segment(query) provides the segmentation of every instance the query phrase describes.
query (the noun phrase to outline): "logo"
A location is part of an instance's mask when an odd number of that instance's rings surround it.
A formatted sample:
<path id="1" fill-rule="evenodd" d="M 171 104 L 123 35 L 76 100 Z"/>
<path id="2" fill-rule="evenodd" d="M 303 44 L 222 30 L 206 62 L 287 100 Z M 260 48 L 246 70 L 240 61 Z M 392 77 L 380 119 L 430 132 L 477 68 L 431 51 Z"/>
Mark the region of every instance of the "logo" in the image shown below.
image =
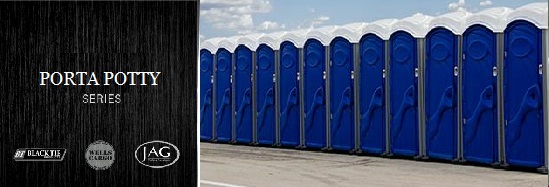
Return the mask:
<path id="1" fill-rule="evenodd" d="M 62 148 L 21 148 L 16 150 L 14 157 L 15 162 L 16 161 L 62 161 L 65 155 L 66 151 L 66 149 Z"/>
<path id="2" fill-rule="evenodd" d="M 85 155 L 86 160 L 89 166 L 96 170 L 105 170 L 107 169 L 114 163 L 115 159 L 115 152 L 112 146 L 108 143 L 104 141 L 100 140 L 99 140 L 90 144 L 87 149 Z"/>
<path id="3" fill-rule="evenodd" d="M 136 149 L 135 153 L 135 157 L 140 164 L 153 168 L 163 168 L 171 165 L 175 163 L 179 159 L 180 153 L 177 147 L 171 143 L 155 140 L 157 141 L 152 141 L 142 144 Z"/>

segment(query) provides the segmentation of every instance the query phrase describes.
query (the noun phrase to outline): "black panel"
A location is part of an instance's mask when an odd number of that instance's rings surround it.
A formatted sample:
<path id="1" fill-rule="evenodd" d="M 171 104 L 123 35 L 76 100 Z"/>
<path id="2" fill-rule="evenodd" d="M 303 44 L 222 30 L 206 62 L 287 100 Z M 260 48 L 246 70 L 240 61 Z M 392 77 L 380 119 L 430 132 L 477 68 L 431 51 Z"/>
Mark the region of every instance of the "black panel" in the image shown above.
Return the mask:
<path id="1" fill-rule="evenodd" d="M 24 185 L 31 186 L 102 186 L 197 186 L 196 105 L 196 82 L 198 1 L 179 2 L 0 2 L 0 125 L 0 186 Z M 40 85 L 40 71 L 51 72 L 94 72 L 99 75 L 105 72 L 162 72 L 157 81 L 157 86 L 124 85 L 94 86 L 68 86 Z M 160 140 L 172 143 L 179 148 L 181 155 L 176 163 L 165 168 L 155 169 L 141 165 L 133 154 L 140 144 L 153 140 Z M 97 171 L 88 166 L 85 157 L 85 149 L 95 140 L 103 140 L 111 144 L 115 151 L 115 162 L 108 170 Z M 67 152 L 63 161 L 37 162 L 14 161 L 13 157 L 17 148 L 66 148 Z M 83 94 L 121 94 L 121 104 L 97 104 L 83 103 Z"/>

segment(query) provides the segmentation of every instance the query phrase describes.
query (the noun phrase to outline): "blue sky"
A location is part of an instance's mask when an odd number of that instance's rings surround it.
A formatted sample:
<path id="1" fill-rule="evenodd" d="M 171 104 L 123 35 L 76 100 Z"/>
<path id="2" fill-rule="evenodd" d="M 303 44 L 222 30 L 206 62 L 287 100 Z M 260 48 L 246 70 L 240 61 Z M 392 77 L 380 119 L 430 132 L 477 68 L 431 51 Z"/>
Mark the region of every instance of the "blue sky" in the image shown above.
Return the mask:
<path id="1" fill-rule="evenodd" d="M 231 36 L 240 34 L 259 33 L 267 33 L 285 30 L 293 30 L 301 28 L 320 27 L 328 25 L 340 25 L 353 22 L 370 22 L 381 19 L 392 18 L 400 19 L 417 13 L 421 13 L 434 16 L 455 11 L 463 11 L 476 12 L 491 7 L 504 6 L 514 8 L 534 2 L 547 2 L 543 0 L 416 0 L 298 0 L 201 0 L 200 15 L 200 36 L 201 40 L 214 37 Z"/>

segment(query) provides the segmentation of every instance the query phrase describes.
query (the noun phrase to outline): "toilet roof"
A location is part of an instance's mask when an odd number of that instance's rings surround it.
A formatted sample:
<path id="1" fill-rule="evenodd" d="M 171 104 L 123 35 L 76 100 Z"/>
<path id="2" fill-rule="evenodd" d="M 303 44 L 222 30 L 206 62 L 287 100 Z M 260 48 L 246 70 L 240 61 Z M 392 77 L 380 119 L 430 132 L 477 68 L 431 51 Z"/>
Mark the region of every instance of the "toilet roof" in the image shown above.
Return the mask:
<path id="1" fill-rule="evenodd" d="M 548 29 L 548 3 L 546 2 L 542 2 L 540 3 L 534 3 L 528 4 L 518 8 L 511 12 L 507 15 L 507 23 L 510 23 L 517 20 L 525 20 L 531 22 L 541 29 Z"/>
<path id="2" fill-rule="evenodd" d="M 396 32 L 399 31 L 404 31 L 410 33 L 413 37 L 418 38 L 424 38 L 429 31 L 429 24 L 433 17 L 419 13 L 417 13 L 412 16 L 399 20 L 392 25 L 391 30 L 391 34 Z"/>
<path id="3" fill-rule="evenodd" d="M 507 24 L 506 17 L 510 12 L 511 14 L 512 9 L 505 7 L 493 7 L 495 8 L 490 8 L 474 14 L 468 17 L 466 20 L 465 27 L 469 27 L 476 24 L 480 24 L 485 26 L 490 29 L 494 32 L 499 33 L 503 32 L 506 27 Z"/>

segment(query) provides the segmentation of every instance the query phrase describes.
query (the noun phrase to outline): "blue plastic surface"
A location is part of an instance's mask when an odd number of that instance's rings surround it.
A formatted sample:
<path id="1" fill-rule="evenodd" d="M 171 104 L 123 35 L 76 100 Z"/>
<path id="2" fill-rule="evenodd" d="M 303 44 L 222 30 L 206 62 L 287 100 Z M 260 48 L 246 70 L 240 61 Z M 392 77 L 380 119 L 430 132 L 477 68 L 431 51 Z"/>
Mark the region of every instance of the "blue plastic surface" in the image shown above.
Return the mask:
<path id="1" fill-rule="evenodd" d="M 257 80 L 256 82 L 257 96 L 256 100 L 258 113 L 257 118 L 257 127 L 258 143 L 265 145 L 273 145 L 275 142 L 275 108 L 274 104 L 275 96 L 275 91 L 273 79 L 275 64 L 275 58 L 273 49 L 264 44 L 261 44 L 256 51 L 256 58 L 257 66 L 256 70 Z"/>
<path id="2" fill-rule="evenodd" d="M 544 166 L 544 131 L 543 116 L 542 75 L 538 73 L 538 67 L 542 61 L 542 56 L 541 31 L 534 25 L 525 21 L 516 21 L 509 24 L 505 32 L 505 50 L 507 53 L 505 60 L 504 82 L 505 106 L 505 119 L 508 123 L 505 127 L 505 142 L 506 160 L 509 165 L 538 168 Z"/>
<path id="3" fill-rule="evenodd" d="M 425 94 L 426 132 L 426 152 L 428 157 L 447 160 L 452 160 L 457 158 L 457 138 L 458 134 L 457 127 L 457 76 L 454 75 L 454 69 L 458 64 L 457 60 L 458 56 L 458 38 L 451 31 L 442 28 L 438 28 L 430 31 L 426 38 L 426 51 Z"/>
<path id="4" fill-rule="evenodd" d="M 325 85 L 325 81 L 323 77 L 323 73 L 325 70 L 325 48 L 320 41 L 314 39 L 310 39 L 305 43 L 304 50 L 304 91 L 303 96 L 304 94 L 305 124 L 305 146 L 313 148 L 322 148 L 326 146 L 326 118 Z"/>
<path id="5" fill-rule="evenodd" d="M 418 133 L 418 118 L 417 95 L 417 79 L 415 76 L 415 68 L 417 68 L 417 41 L 407 32 L 399 31 L 392 34 L 390 41 L 390 78 L 391 126 L 391 152 L 396 155 L 407 156 L 415 156 L 419 154 Z"/>
<path id="6" fill-rule="evenodd" d="M 330 57 L 332 62 L 330 70 L 330 83 L 331 87 L 330 92 L 331 97 L 330 97 L 331 126 L 332 147 L 337 150 L 350 150 L 354 149 L 354 123 L 353 100 L 353 81 L 351 78 L 351 71 L 353 71 L 353 46 L 348 40 L 341 37 L 337 37 L 330 43 Z"/>
<path id="7" fill-rule="evenodd" d="M 252 87 L 251 76 L 253 68 L 252 65 L 253 55 L 251 50 L 245 46 L 238 46 L 235 51 L 236 60 L 235 64 L 236 66 L 234 78 L 235 98 L 235 109 L 236 113 L 235 117 L 236 137 L 236 141 L 240 143 L 251 143 L 253 140 L 253 130 Z"/>
<path id="8" fill-rule="evenodd" d="M 203 141 L 211 140 L 212 138 L 213 119 L 212 100 L 213 89 L 211 80 L 213 71 L 213 56 L 211 52 L 203 48 L 200 52 L 200 92 L 201 96 L 200 105 L 200 139 Z"/>
<path id="9" fill-rule="evenodd" d="M 496 36 L 492 31 L 481 25 L 473 25 L 464 33 L 463 50 L 464 54 L 463 67 L 463 116 L 464 120 L 463 129 L 463 152 L 465 160 L 482 163 L 491 164 L 497 161 L 497 95 L 496 78 L 493 74 L 493 67 L 497 66 L 496 41 Z"/>
<path id="10" fill-rule="evenodd" d="M 298 146 L 300 142 L 300 135 L 299 88 L 297 77 L 297 73 L 299 72 L 299 51 L 292 42 L 286 41 L 281 43 L 280 50 L 280 98 L 279 104 L 280 106 L 280 132 L 281 144 L 284 146 Z"/>
<path id="11" fill-rule="evenodd" d="M 385 117 L 384 94 L 384 84 L 383 71 L 385 64 L 385 53 L 384 40 L 373 34 L 366 34 L 360 41 L 360 45 L 359 52 L 361 61 L 360 64 L 360 86 L 359 95 L 361 99 L 360 102 L 360 130 L 361 150 L 367 153 L 382 154 L 385 150 Z"/>
<path id="12" fill-rule="evenodd" d="M 216 82 L 216 109 L 217 137 L 217 141 L 223 142 L 227 142 L 231 140 L 232 123 L 231 106 L 232 108 L 231 99 L 231 85 L 230 80 L 232 64 L 232 54 L 227 50 L 222 48 L 217 51 L 217 55 Z"/>

